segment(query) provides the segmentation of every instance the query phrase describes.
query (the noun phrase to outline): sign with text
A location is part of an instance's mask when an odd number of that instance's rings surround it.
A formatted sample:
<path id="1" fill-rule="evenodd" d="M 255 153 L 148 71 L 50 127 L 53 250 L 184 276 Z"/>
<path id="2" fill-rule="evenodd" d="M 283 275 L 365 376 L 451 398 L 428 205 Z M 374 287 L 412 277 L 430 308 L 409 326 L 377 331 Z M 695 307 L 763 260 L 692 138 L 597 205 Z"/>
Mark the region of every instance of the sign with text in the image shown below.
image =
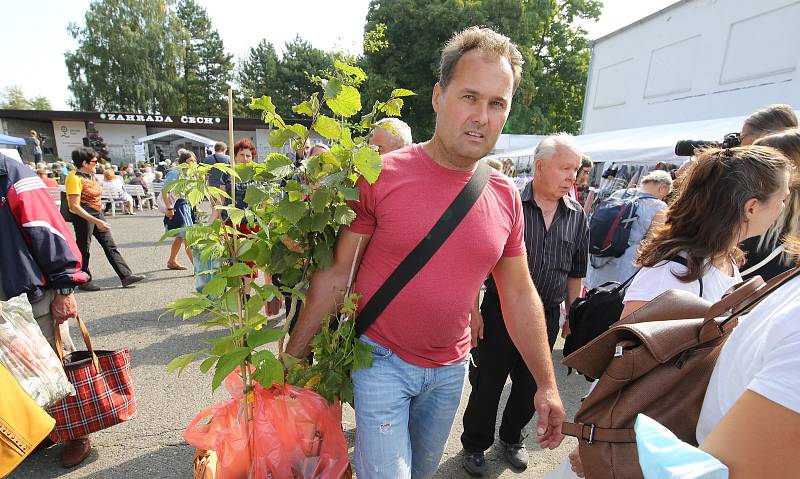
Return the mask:
<path id="1" fill-rule="evenodd" d="M 53 125 L 57 154 L 63 161 L 70 161 L 72 151 L 83 146 L 82 139 L 87 136 L 86 127 L 84 121 L 64 121 L 54 120 Z"/>

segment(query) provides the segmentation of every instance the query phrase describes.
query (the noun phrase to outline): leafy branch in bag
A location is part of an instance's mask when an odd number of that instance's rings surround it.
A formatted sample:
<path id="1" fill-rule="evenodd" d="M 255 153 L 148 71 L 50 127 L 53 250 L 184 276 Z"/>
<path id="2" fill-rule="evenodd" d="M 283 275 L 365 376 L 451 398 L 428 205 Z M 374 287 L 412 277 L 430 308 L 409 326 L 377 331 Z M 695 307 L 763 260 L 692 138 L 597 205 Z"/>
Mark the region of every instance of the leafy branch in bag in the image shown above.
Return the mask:
<path id="1" fill-rule="evenodd" d="M 376 150 L 368 145 L 364 135 L 380 116 L 399 116 L 406 96 L 414 95 L 410 90 L 396 89 L 386 102 L 377 102 L 363 116 L 359 86 L 366 78 L 365 72 L 343 57 L 334 61 L 333 69 L 314 79 L 322 89 L 291 109 L 297 114 L 306 117 L 313 130 L 330 142 L 330 151 L 305 160 L 298 166 L 284 153 L 269 153 L 262 163 L 204 165 L 200 164 L 182 164 L 180 178 L 168 184 L 163 191 L 183 195 L 193 208 L 209 200 L 229 218 L 167 232 L 165 238 L 185 230 L 187 243 L 208 269 L 197 273 L 211 276 L 201 292 L 168 304 L 169 311 L 184 319 L 199 318 L 199 326 L 206 329 L 225 329 L 227 334 L 207 342 L 206 348 L 177 357 L 168 364 L 168 370 L 180 372 L 197 359 L 203 359 L 199 367 L 204 374 L 213 370 L 212 389 L 216 389 L 229 374 L 238 369 L 248 394 L 255 381 L 268 388 L 274 383 L 288 382 L 313 389 L 331 402 L 336 398 L 352 403 L 353 387 L 348 372 L 371 364 L 370 349 L 355 338 L 354 327 L 357 295 L 348 292 L 336 315 L 324 318 L 322 330 L 312 340 L 316 362 L 307 368 L 294 364 L 286 374 L 278 356 L 266 346 L 279 341 L 278 351 L 282 352 L 288 319 L 282 329 L 268 327 L 264 309 L 265 303 L 284 294 L 292 296 L 288 318 L 293 316 L 314 272 L 332 265 L 334 244 L 338 230 L 353 221 L 355 213 L 346 203 L 359 198 L 356 182 L 360 175 L 373 184 L 381 172 L 381 160 Z M 288 123 L 278 114 L 271 98 L 265 95 L 252 101 L 250 108 L 262 111 L 263 120 L 270 126 L 269 145 L 279 150 L 288 143 L 292 151 L 299 149 L 309 137 L 309 129 L 301 123 Z M 241 209 L 234 205 L 220 206 L 231 194 L 207 185 L 206 178 L 213 168 L 231 176 L 240 187 L 246 186 L 245 201 L 249 208 Z M 281 283 L 260 285 L 245 279 L 259 271 L 268 279 L 274 274 Z M 247 223 L 249 232 L 241 234 L 235 227 Z"/>

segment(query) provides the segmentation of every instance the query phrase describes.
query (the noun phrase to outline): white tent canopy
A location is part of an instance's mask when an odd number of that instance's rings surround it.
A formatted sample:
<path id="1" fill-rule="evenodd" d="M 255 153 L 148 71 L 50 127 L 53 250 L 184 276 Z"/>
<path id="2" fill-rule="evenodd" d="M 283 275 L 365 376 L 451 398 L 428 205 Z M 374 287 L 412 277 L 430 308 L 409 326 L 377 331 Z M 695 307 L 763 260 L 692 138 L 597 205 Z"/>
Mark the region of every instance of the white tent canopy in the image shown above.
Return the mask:
<path id="1" fill-rule="evenodd" d="M 206 146 L 213 145 L 216 141 L 191 132 L 175 129 L 171 129 L 142 137 L 137 140 L 140 143 L 150 142 L 158 140 L 164 142 L 171 143 L 183 138 L 202 144 Z"/>
<path id="2" fill-rule="evenodd" d="M 739 131 L 745 118 L 744 116 L 653 126 L 581 135 L 575 137 L 577 143 L 585 154 L 589 155 L 595 163 L 602 163 L 611 161 L 619 163 L 655 163 L 663 161 L 679 163 L 687 158 L 674 155 L 675 144 L 679 141 L 689 139 L 721 141 L 725 134 Z M 536 145 L 521 149 L 503 152 L 485 157 L 487 158 L 532 160 Z"/>

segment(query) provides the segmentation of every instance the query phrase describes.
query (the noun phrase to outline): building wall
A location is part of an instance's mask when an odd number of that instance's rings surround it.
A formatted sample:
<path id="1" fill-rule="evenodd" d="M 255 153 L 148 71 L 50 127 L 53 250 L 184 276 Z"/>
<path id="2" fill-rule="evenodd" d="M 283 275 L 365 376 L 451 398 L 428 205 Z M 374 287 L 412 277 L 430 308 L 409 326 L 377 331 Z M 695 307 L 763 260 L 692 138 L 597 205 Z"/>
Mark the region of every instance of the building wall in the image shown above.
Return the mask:
<path id="1" fill-rule="evenodd" d="M 797 69 L 800 56 L 800 38 L 794 27 L 800 23 L 800 0 L 687 0 L 629 27 L 596 41 L 593 46 L 584 107 L 582 134 L 646 126 L 745 115 L 769 103 L 789 103 L 797 109 L 800 105 L 800 76 Z"/>
<path id="2" fill-rule="evenodd" d="M 116 164 L 121 162 L 128 163 L 135 163 L 135 153 L 134 146 L 139 138 L 147 135 L 147 130 L 145 126 L 132 124 L 121 124 L 95 123 L 95 127 L 107 146 L 109 151 L 109 158 L 112 163 Z"/>

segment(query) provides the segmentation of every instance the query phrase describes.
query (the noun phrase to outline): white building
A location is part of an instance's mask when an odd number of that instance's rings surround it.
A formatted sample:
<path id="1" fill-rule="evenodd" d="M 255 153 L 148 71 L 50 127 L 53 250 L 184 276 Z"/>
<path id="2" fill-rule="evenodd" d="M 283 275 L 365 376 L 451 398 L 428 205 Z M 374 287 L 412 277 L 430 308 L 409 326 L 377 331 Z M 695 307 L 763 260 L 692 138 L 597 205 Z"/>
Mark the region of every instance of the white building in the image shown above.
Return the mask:
<path id="1" fill-rule="evenodd" d="M 800 35 L 796 32 L 800 21 L 800 0 L 681 0 L 670 6 L 593 42 L 582 121 L 583 134 L 730 117 L 740 117 L 771 103 L 787 103 L 800 108 L 800 75 L 797 70 L 800 57 Z"/>

